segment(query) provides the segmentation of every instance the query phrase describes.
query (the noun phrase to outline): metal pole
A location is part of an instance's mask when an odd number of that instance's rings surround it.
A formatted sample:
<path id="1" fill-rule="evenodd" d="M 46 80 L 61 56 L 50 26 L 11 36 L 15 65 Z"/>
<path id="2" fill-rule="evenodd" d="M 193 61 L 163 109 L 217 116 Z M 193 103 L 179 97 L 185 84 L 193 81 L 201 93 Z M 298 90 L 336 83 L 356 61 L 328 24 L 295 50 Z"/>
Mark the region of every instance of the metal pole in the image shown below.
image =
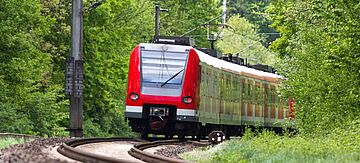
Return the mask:
<path id="1" fill-rule="evenodd" d="M 226 23 L 226 0 L 223 0 L 223 5 L 222 20 L 221 29 L 219 33 L 219 37 L 222 38 L 222 31 L 225 27 Z"/>
<path id="2" fill-rule="evenodd" d="M 154 43 L 157 39 L 159 35 L 159 15 L 160 9 L 159 5 L 155 5 L 155 30 L 154 41 L 153 39 Z"/>
<path id="3" fill-rule="evenodd" d="M 155 34 L 153 40 L 153 42 L 156 42 L 158 40 L 159 32 L 159 20 L 160 12 L 166 12 L 169 10 L 160 8 L 160 6 L 159 5 L 155 5 Z"/>
<path id="4" fill-rule="evenodd" d="M 72 38 L 71 53 L 75 60 L 82 60 L 82 45 L 83 19 L 82 7 L 83 8 L 82 0 L 73 0 L 72 3 L 72 25 L 71 23 Z"/>
<path id="5" fill-rule="evenodd" d="M 72 34 L 71 49 L 71 55 L 67 62 L 66 81 L 65 87 L 66 93 L 70 99 L 70 128 L 68 129 L 71 137 L 83 137 L 83 98 L 82 94 L 83 86 L 83 53 L 82 55 L 83 47 L 83 14 L 82 9 L 83 7 L 82 0 L 72 0 L 72 17 L 71 30 Z"/>
<path id="6" fill-rule="evenodd" d="M 222 20 L 222 25 L 225 26 L 226 22 L 226 0 L 223 0 L 223 7 Z"/>

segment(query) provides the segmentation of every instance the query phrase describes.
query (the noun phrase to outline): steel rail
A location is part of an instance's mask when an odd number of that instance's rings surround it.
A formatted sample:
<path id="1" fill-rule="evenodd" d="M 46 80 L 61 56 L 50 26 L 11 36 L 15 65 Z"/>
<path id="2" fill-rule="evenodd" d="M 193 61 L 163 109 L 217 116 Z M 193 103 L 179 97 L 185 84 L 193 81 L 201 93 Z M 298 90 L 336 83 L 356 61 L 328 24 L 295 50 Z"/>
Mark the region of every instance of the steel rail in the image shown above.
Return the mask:
<path id="1" fill-rule="evenodd" d="M 86 144 L 102 142 L 126 141 L 142 141 L 138 139 L 126 138 L 87 138 L 85 139 L 77 139 L 66 142 L 61 145 L 57 150 L 60 153 L 65 156 L 73 159 L 78 161 L 87 162 L 109 163 L 131 163 L 133 162 L 128 160 L 112 157 L 106 156 L 94 153 L 87 152 L 76 148 L 75 147 Z"/>
<path id="2" fill-rule="evenodd" d="M 179 159 L 171 158 L 154 154 L 148 152 L 142 151 L 145 149 L 162 145 L 167 145 L 176 143 L 187 142 L 191 143 L 196 144 L 199 146 L 206 146 L 210 144 L 208 143 L 204 143 L 192 141 L 176 140 L 164 140 L 166 141 L 161 141 L 147 142 L 135 145 L 128 152 L 130 155 L 138 159 L 146 162 L 155 163 L 170 163 L 168 162 L 175 163 L 188 163 L 188 161 L 183 160 Z"/>
<path id="3" fill-rule="evenodd" d="M 30 139 L 35 139 L 40 138 L 42 137 L 36 136 L 23 134 L 11 133 L 0 133 L 0 138 L 20 138 L 29 140 Z"/>

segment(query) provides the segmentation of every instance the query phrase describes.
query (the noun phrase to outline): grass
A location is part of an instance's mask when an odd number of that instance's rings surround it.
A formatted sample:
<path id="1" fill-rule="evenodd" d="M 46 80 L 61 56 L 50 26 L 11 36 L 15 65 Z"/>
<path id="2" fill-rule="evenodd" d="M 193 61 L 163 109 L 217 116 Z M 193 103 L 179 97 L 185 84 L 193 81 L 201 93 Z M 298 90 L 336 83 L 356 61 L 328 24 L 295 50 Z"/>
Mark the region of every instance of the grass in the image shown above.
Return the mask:
<path id="1" fill-rule="evenodd" d="M 18 138 L 0 138 L 0 149 L 6 148 L 7 147 L 11 145 L 24 143 L 30 140 L 26 139 Z"/>
<path id="2" fill-rule="evenodd" d="M 360 162 L 360 129 L 358 130 L 343 130 L 335 131 L 329 135 L 306 135 L 284 136 L 280 136 L 268 131 L 265 131 L 256 135 L 254 133 L 248 132 L 240 139 L 234 139 L 223 143 L 212 148 L 205 148 L 180 155 L 185 159 L 197 162 L 258 162 L 277 162 L 281 163 L 284 162 L 288 163 L 319 162 Z"/>

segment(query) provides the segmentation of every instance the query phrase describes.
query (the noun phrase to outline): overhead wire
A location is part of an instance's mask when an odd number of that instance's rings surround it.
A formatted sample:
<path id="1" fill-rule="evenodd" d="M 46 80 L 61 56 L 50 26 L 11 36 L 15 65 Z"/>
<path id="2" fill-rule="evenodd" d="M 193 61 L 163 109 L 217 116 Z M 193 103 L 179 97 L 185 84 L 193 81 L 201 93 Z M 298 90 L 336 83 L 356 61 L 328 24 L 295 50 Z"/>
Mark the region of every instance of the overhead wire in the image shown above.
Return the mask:
<path id="1" fill-rule="evenodd" d="M 197 29 L 206 25 L 209 25 L 207 24 L 223 16 L 223 14 L 221 14 L 217 16 L 202 24 L 197 26 L 194 28 L 188 31 L 181 35 L 179 36 L 182 37 L 196 30 Z"/>

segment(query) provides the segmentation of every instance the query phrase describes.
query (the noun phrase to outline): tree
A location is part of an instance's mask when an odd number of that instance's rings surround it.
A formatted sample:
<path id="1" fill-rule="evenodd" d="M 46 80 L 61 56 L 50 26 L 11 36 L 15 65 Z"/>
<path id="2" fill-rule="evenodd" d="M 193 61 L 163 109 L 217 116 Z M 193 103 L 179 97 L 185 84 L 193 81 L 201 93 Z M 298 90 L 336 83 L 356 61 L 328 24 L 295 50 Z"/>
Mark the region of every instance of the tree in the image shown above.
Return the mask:
<path id="1" fill-rule="evenodd" d="M 347 128 L 354 125 L 359 126 L 358 121 L 360 114 L 360 55 L 360 33 L 358 27 L 360 24 L 360 19 L 357 13 L 360 13 L 360 3 L 353 1 L 336 1 L 332 0 L 326 1 L 311 0 L 303 1 L 280 1 L 280 0 L 272 6 L 271 14 L 274 21 L 274 25 L 278 31 L 282 32 L 282 37 L 272 45 L 283 59 L 280 63 L 280 70 L 287 80 L 284 82 L 283 93 L 285 97 L 293 97 L 296 99 L 297 115 L 300 129 L 306 133 L 312 133 L 316 132 L 325 133 L 330 133 L 335 128 Z"/>
<path id="2" fill-rule="evenodd" d="M 160 28 L 160 35 L 178 36 L 182 35 L 191 30 L 197 28 L 197 29 L 186 35 L 192 37 L 196 39 L 196 46 L 201 47 L 209 47 L 209 43 L 206 37 L 206 28 L 202 25 L 206 22 L 216 17 L 220 16 L 221 12 L 219 7 L 220 1 L 218 0 L 199 0 L 195 1 L 191 0 L 185 0 L 181 1 L 175 0 L 163 0 L 158 3 L 163 8 L 169 9 L 169 12 L 161 13 Z M 215 24 L 219 23 L 220 17 L 216 19 L 210 24 Z"/>
<path id="3" fill-rule="evenodd" d="M 273 64 L 275 59 L 275 55 L 261 44 L 262 37 L 256 31 L 256 27 L 247 20 L 242 18 L 238 15 L 234 15 L 229 18 L 227 25 L 231 26 L 223 31 L 223 38 L 217 42 L 216 46 L 225 54 L 229 53 L 234 54 L 238 53 L 240 57 L 248 59 L 249 62 L 253 64 L 257 63 L 268 64 Z"/>
<path id="4" fill-rule="evenodd" d="M 228 0 L 227 3 L 229 14 L 230 15 L 235 15 L 239 14 L 242 17 L 246 19 L 251 23 L 255 25 L 258 33 L 261 33 L 263 38 L 265 39 L 261 40 L 264 46 L 268 47 L 275 39 L 279 37 L 276 30 L 272 27 L 268 26 L 272 23 L 269 19 L 267 15 L 266 10 L 271 3 L 276 1 L 274 0 Z"/>
<path id="5" fill-rule="evenodd" d="M 46 52 L 47 44 L 43 36 L 48 35 L 51 27 L 54 20 L 42 14 L 42 5 L 38 2 L 27 0 L 21 0 L 17 1 L 0 1 L 0 31 L 2 34 L 0 38 L 0 77 L 1 85 L 0 114 L 0 131 L 36 134 L 44 136 L 63 135 L 64 127 L 61 123 L 67 119 L 66 108 L 66 101 L 61 94 L 62 86 L 50 83 L 51 74 L 54 72 L 52 68 L 52 59 L 49 53 Z"/>

